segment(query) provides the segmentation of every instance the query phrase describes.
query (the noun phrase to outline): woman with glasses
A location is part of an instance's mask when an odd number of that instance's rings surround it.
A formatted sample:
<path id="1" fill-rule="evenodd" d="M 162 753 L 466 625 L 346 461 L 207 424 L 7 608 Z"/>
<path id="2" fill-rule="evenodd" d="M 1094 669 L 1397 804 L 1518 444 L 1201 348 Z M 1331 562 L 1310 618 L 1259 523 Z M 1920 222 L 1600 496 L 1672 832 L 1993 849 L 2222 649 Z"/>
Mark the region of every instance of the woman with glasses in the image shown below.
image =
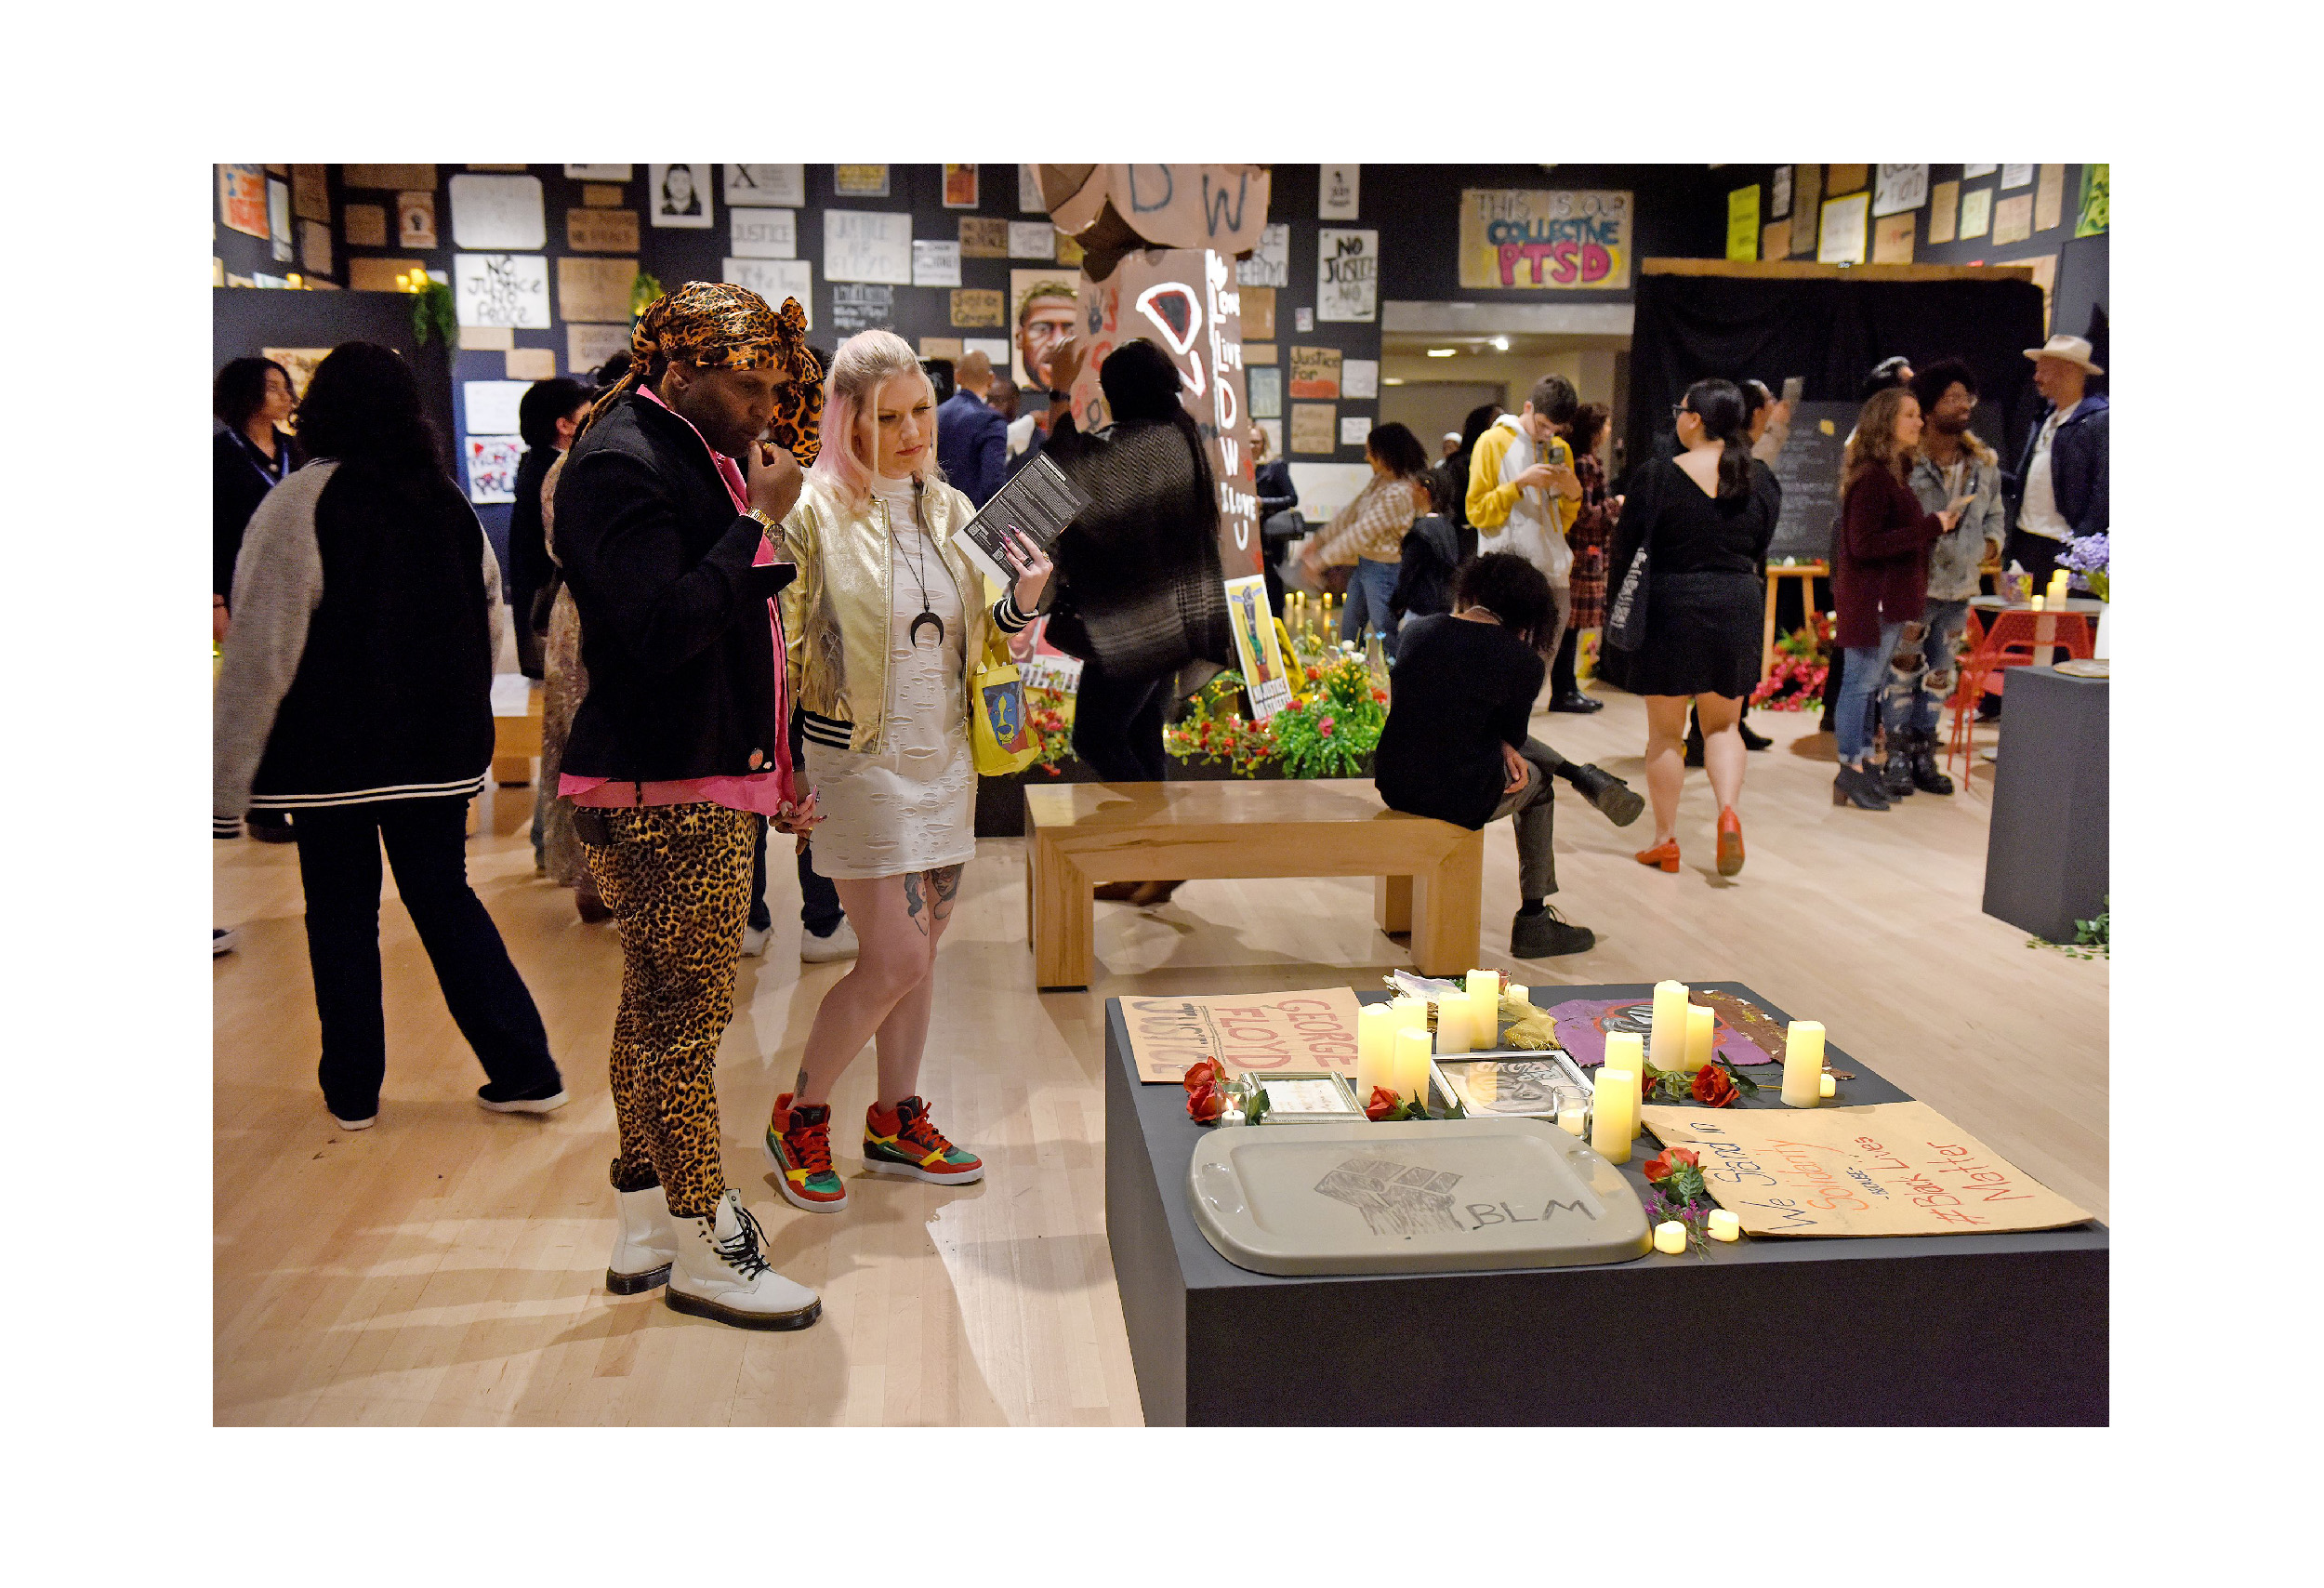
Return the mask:
<path id="1" fill-rule="evenodd" d="M 1719 875 L 1733 876 L 1743 868 L 1744 850 L 1737 805 L 1744 772 L 1744 746 L 1736 731 L 1741 704 L 1759 680 L 1763 604 L 1757 568 L 1776 528 L 1776 505 L 1751 470 L 1747 405 L 1737 387 L 1724 379 L 1706 379 L 1693 384 L 1672 413 L 1681 456 L 1648 459 L 1634 472 L 1617 529 L 1607 580 L 1618 620 L 1631 566 L 1642 554 L 1647 559 L 1631 603 L 1644 602 L 1643 633 L 1631 629 L 1629 687 L 1647 698 L 1647 779 L 1656 828 L 1653 845 L 1635 855 L 1639 863 L 1675 874 L 1681 865 L 1675 827 L 1684 771 L 1684 736 L 1688 704 L 1693 702 L 1705 734 L 1707 770 L 1718 805 L 1716 859 Z M 1607 643 L 1624 639 L 1610 620 Z"/>

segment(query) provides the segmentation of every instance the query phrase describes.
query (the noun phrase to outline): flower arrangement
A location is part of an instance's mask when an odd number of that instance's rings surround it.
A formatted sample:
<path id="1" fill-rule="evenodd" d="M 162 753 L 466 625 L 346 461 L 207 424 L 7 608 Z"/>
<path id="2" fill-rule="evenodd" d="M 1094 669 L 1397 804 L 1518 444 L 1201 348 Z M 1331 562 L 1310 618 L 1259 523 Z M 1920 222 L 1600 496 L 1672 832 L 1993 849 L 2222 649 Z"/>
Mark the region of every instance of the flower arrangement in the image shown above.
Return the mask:
<path id="1" fill-rule="evenodd" d="M 2102 532 L 2072 539 L 2056 563 L 2076 575 L 2074 582 L 2080 584 L 2101 601 L 2110 601 L 2110 541 L 2108 532 Z"/>
<path id="2" fill-rule="evenodd" d="M 1676 1220 L 1686 1228 L 1688 1248 L 1701 1253 L 1709 1252 L 1708 1216 L 1717 1206 L 1708 1192 L 1699 1166 L 1699 1156 L 1688 1148 L 1670 1146 L 1641 1167 L 1649 1187 L 1645 1209 L 1650 1225 Z"/>
<path id="3" fill-rule="evenodd" d="M 1028 686 L 1024 691 L 1027 718 L 1040 748 L 1031 765 L 1052 778 L 1062 775 L 1060 764 L 1072 755 L 1072 698 L 1056 690 Z"/>
<path id="4" fill-rule="evenodd" d="M 1776 662 L 1750 695 L 1751 705 L 1780 710 L 1820 709 L 1822 694 L 1829 674 L 1833 629 L 1831 615 L 1811 612 L 1808 624 L 1776 641 Z"/>
<path id="5" fill-rule="evenodd" d="M 1418 1092 L 1408 1099 L 1384 1087 L 1375 1086 L 1365 1109 L 1366 1118 L 1372 1122 L 1399 1122 L 1410 1120 L 1465 1118 L 1465 1110 L 1457 1099 L 1450 1100 L 1442 1111 L 1431 1112 Z"/>
<path id="6" fill-rule="evenodd" d="M 1226 1077 L 1222 1067 L 1215 1059 L 1206 1058 L 1188 1067 L 1182 1078 L 1186 1095 L 1186 1107 L 1189 1117 L 1198 1123 L 1207 1124 L 1215 1122 L 1227 1111 L 1228 1104 L 1224 1090 Z"/>
<path id="7" fill-rule="evenodd" d="M 1645 1100 L 1673 1103 L 1694 1102 L 1710 1107 L 1729 1107 L 1744 1097 L 1756 1096 L 1763 1088 L 1723 1059 L 1715 1056 L 1696 1072 L 1662 1071 L 1647 1064 L 1643 1082 Z"/>
<path id="8" fill-rule="evenodd" d="M 1236 706 L 1245 682 L 1242 673 L 1231 670 L 1220 673 L 1194 697 L 1187 715 L 1164 728 L 1165 749 L 1178 759 L 1227 764 L 1237 776 L 1250 776 L 1274 758 L 1275 750 L 1269 723 L 1254 723 L 1241 715 Z"/>
<path id="9" fill-rule="evenodd" d="M 1386 718 L 1386 692 L 1378 687 L 1363 656 L 1344 652 L 1316 669 L 1311 693 L 1294 697 L 1294 704 L 1277 712 L 1269 723 L 1276 753 L 1287 775 L 1304 778 L 1356 775 L 1366 769 L 1376 748 Z"/>

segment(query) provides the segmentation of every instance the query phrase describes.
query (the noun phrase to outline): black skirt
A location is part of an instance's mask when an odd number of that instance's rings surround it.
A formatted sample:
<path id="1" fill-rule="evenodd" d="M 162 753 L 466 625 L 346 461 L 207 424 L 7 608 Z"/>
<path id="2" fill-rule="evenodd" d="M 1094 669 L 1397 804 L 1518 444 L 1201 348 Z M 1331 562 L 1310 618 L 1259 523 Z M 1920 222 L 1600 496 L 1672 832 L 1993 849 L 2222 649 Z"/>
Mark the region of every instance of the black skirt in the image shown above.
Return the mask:
<path id="1" fill-rule="evenodd" d="M 1737 572 L 1702 572 L 1649 577 L 1645 641 L 1631 662 L 1623 685 L 1638 695 L 1748 696 L 1760 681 L 1764 612 L 1762 586 L 1753 575 Z"/>

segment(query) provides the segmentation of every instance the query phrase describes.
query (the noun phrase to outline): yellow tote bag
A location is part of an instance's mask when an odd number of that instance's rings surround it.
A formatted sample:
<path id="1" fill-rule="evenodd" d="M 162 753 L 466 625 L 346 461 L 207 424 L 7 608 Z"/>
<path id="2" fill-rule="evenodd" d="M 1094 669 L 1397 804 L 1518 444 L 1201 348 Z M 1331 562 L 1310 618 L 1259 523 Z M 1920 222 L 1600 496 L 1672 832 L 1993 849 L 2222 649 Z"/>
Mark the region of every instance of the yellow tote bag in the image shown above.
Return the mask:
<path id="1" fill-rule="evenodd" d="M 988 642 L 982 668 L 970 680 L 972 748 L 975 769 L 983 776 L 1008 776 L 1022 771 L 1037 758 L 1041 747 L 1029 721 L 1019 668 L 1009 658 L 1005 642 L 997 630 Z"/>

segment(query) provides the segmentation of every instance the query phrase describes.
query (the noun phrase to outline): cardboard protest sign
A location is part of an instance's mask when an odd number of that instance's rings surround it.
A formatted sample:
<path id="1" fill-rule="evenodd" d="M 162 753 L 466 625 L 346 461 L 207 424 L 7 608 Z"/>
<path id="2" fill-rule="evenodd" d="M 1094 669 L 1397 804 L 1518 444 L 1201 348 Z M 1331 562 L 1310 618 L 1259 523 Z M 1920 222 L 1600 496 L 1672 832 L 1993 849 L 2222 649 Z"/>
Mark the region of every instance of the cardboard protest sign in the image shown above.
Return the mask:
<path id="1" fill-rule="evenodd" d="M 1355 1070 L 1358 1001 L 1351 987 L 1340 986 L 1312 990 L 1221 996 L 1126 998 L 1119 1000 L 1138 1073 L 1142 1082 L 1179 1083 L 1187 1068 L 1202 1058 L 1217 1059 L 1231 1073 L 1328 1069 L 1353 1077 Z"/>
<path id="2" fill-rule="evenodd" d="M 1698 1154 L 1706 1185 L 1721 1206 L 1736 1213 L 1745 1231 L 1755 1236 L 1901 1236 L 2047 1229 L 2084 1223 L 2091 1215 L 2023 1172 L 1927 1105 L 1912 1102 L 1841 1107 L 1714 1109 L 1651 1105 L 1642 1110 L 1642 1123 L 1665 1146 L 1684 1146 Z"/>

